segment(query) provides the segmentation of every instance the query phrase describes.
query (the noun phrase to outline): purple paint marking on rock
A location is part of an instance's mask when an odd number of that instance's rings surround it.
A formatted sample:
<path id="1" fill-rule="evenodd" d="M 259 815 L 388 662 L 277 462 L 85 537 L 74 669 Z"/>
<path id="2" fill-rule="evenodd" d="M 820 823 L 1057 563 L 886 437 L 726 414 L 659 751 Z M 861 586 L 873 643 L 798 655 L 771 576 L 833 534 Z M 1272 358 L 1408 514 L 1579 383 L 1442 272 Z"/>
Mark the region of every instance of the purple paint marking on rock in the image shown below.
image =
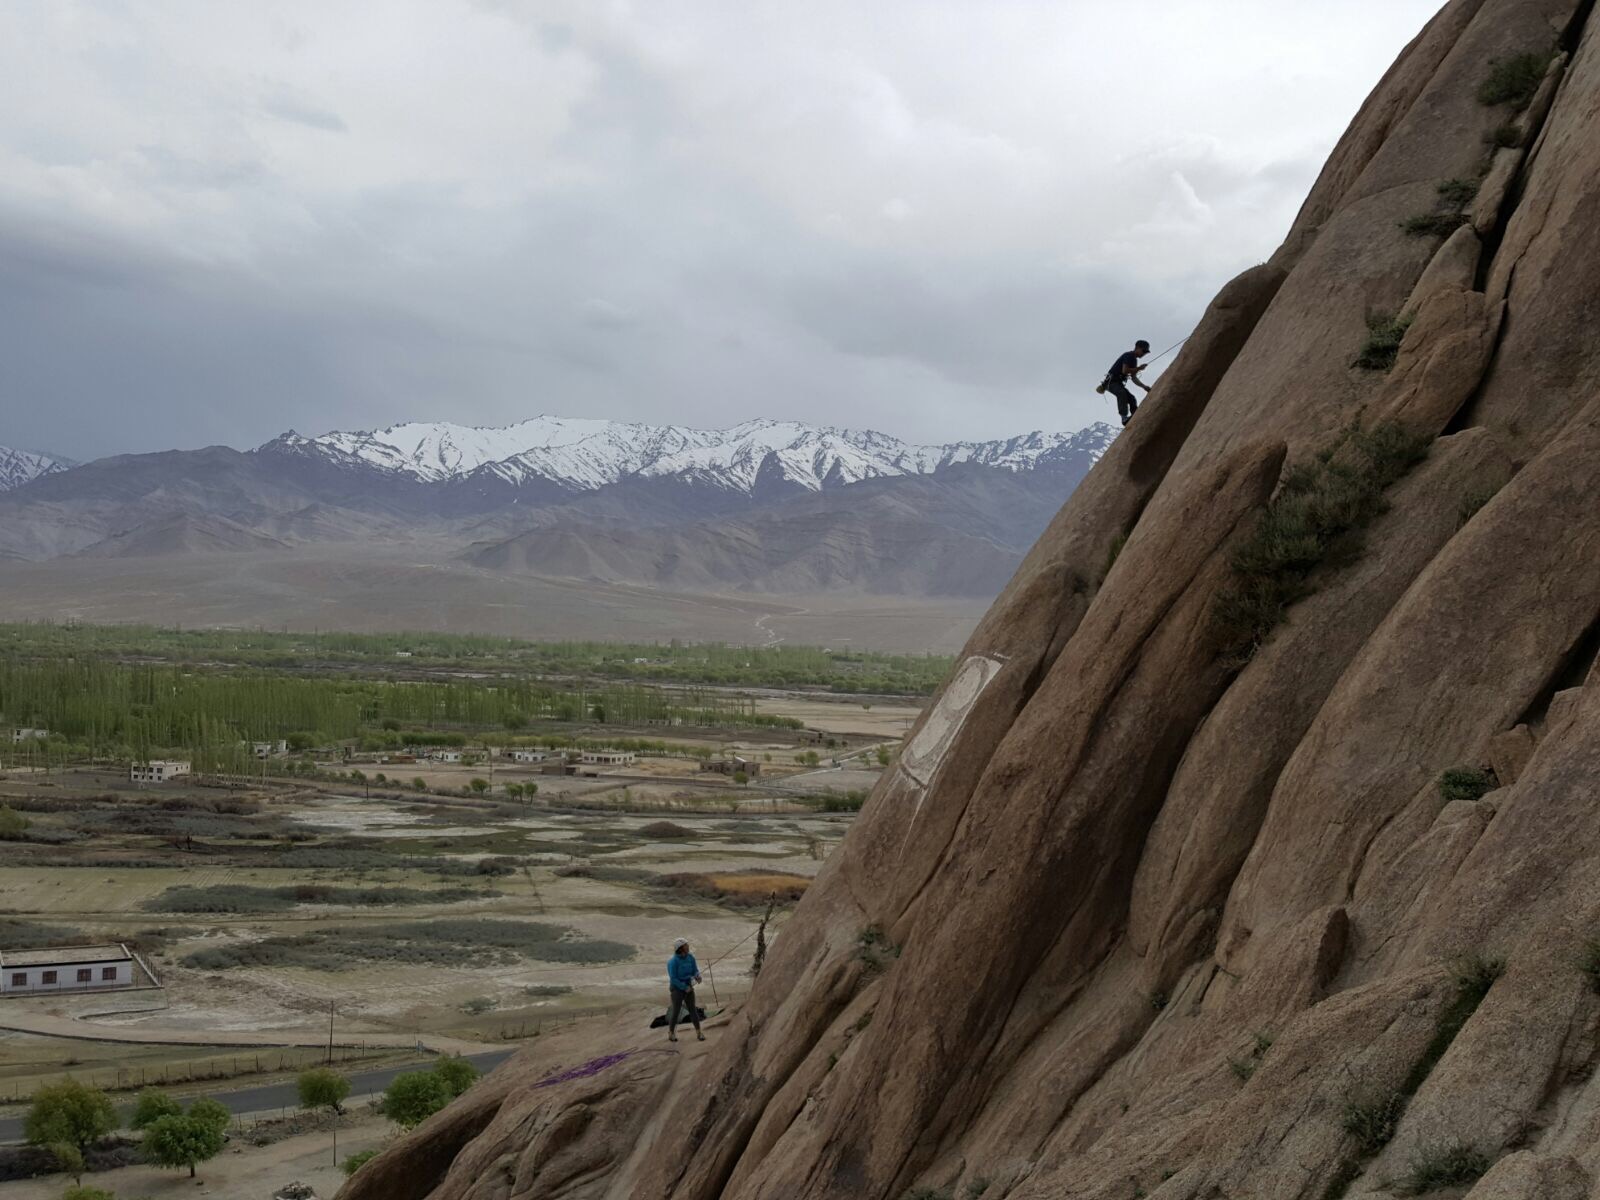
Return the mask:
<path id="1" fill-rule="evenodd" d="M 634 1052 L 624 1051 L 594 1059 L 580 1066 L 555 1074 L 540 1081 L 533 1086 L 541 1088 L 572 1080 L 590 1077 L 629 1057 Z"/>

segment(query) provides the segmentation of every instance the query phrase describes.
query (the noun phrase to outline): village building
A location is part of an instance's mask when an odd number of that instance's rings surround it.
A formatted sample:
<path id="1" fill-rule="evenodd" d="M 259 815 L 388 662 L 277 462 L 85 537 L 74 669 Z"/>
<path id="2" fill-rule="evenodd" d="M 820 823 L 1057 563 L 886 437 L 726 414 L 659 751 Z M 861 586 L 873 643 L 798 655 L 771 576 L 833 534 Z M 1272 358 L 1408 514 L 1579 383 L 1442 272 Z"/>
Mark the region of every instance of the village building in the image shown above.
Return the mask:
<path id="1" fill-rule="evenodd" d="M 170 760 L 153 760 L 143 764 L 135 763 L 130 766 L 130 780 L 135 783 L 162 783 L 177 777 L 191 774 L 192 763 L 188 761 Z"/>
<path id="2" fill-rule="evenodd" d="M 761 763 L 736 756 L 728 758 L 706 760 L 701 762 L 699 769 L 703 772 L 719 773 L 730 777 L 742 773 L 748 778 L 756 778 L 760 773 Z"/>
<path id="3" fill-rule="evenodd" d="M 279 739 L 275 741 L 252 742 L 252 749 L 254 756 L 258 759 L 264 760 L 273 756 L 287 753 L 288 748 L 287 739 Z"/>
<path id="4" fill-rule="evenodd" d="M 440 750 L 432 753 L 431 758 L 435 761 L 443 763 L 461 763 L 463 760 L 463 752 L 454 750 Z"/>
<path id="5" fill-rule="evenodd" d="M 577 764 L 568 761 L 564 758 L 558 758 L 549 760 L 539 765 L 540 774 L 548 776 L 565 776 L 577 774 Z"/>
<path id="6" fill-rule="evenodd" d="M 633 765 L 638 758 L 635 753 L 612 750 L 587 750 L 582 752 L 580 761 L 586 765 L 615 766 Z"/>
<path id="7" fill-rule="evenodd" d="M 511 752 L 512 760 L 519 763 L 542 763 L 550 756 L 547 751 L 524 750 L 518 749 Z"/>
<path id="8" fill-rule="evenodd" d="M 49 736 L 49 730 L 41 728 L 20 728 L 13 731 L 11 738 L 12 744 L 18 744 L 32 740 L 46 740 Z"/>
<path id="9" fill-rule="evenodd" d="M 0 995 L 9 996 L 57 992 L 134 987 L 144 982 L 130 951 L 121 944 L 0 951 Z"/>

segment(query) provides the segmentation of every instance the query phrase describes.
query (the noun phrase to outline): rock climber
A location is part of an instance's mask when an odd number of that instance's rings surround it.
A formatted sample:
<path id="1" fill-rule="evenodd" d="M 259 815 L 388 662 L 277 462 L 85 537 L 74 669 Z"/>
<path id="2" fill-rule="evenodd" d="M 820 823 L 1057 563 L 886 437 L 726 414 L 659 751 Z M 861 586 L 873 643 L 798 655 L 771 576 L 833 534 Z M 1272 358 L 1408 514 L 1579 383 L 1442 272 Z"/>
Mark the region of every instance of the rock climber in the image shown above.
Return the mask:
<path id="1" fill-rule="evenodd" d="M 1151 389 L 1138 378 L 1138 372 L 1143 368 L 1138 360 L 1150 354 L 1150 342 L 1141 339 L 1136 342 L 1133 350 L 1121 354 L 1112 365 L 1102 383 L 1096 390 L 1100 395 L 1109 392 L 1116 397 L 1122 424 L 1125 428 L 1133 414 L 1137 411 L 1138 402 L 1126 385 L 1130 382 L 1148 394 Z"/>
<path id="2" fill-rule="evenodd" d="M 675 1027 L 679 1018 L 680 1009 L 685 1009 L 700 1041 L 705 1041 L 693 988 L 701 979 L 696 961 L 690 950 L 688 939 L 679 937 L 674 943 L 674 952 L 667 965 L 669 981 L 669 1000 L 668 1019 L 669 1041 L 677 1042 Z"/>

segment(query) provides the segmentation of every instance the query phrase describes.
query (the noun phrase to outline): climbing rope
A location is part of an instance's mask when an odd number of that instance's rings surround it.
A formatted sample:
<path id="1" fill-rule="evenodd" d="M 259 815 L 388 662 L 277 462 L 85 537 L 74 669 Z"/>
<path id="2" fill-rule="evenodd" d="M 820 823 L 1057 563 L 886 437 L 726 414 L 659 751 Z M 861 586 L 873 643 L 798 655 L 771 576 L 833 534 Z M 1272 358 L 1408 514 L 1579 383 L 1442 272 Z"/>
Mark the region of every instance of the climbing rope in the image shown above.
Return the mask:
<path id="1" fill-rule="evenodd" d="M 1148 366 L 1164 357 L 1184 344 L 1190 338 L 1187 336 L 1174 344 L 1151 359 L 1144 365 Z"/>

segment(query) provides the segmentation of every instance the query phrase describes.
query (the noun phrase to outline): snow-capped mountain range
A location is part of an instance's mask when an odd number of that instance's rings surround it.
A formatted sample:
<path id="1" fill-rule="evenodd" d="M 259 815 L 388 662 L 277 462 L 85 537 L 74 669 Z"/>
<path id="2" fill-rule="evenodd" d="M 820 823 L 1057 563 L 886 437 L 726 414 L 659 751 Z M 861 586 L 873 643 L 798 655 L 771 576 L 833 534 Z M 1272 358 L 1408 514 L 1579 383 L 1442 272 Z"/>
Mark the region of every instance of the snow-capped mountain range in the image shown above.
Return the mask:
<path id="1" fill-rule="evenodd" d="M 1009 471 L 1028 471 L 1067 461 L 1097 461 L 1116 435 L 1109 425 L 1097 424 L 1072 433 L 1034 432 L 1003 440 L 925 445 L 908 444 L 885 434 L 770 420 L 752 420 L 722 431 L 542 415 L 508 426 L 488 429 L 441 422 L 410 422 L 375 431 L 333 432 L 310 438 L 291 431 L 258 448 L 258 453 L 285 453 L 427 483 L 473 478 L 521 487 L 537 481 L 582 493 L 627 480 L 668 479 L 751 495 L 759 484 L 786 482 L 813 491 L 875 478 L 928 474 L 956 464 L 973 464 Z"/>
<path id="2" fill-rule="evenodd" d="M 42 454 L 0 446 L 0 492 L 9 491 L 42 476 L 65 470 L 73 464 L 69 461 Z"/>

